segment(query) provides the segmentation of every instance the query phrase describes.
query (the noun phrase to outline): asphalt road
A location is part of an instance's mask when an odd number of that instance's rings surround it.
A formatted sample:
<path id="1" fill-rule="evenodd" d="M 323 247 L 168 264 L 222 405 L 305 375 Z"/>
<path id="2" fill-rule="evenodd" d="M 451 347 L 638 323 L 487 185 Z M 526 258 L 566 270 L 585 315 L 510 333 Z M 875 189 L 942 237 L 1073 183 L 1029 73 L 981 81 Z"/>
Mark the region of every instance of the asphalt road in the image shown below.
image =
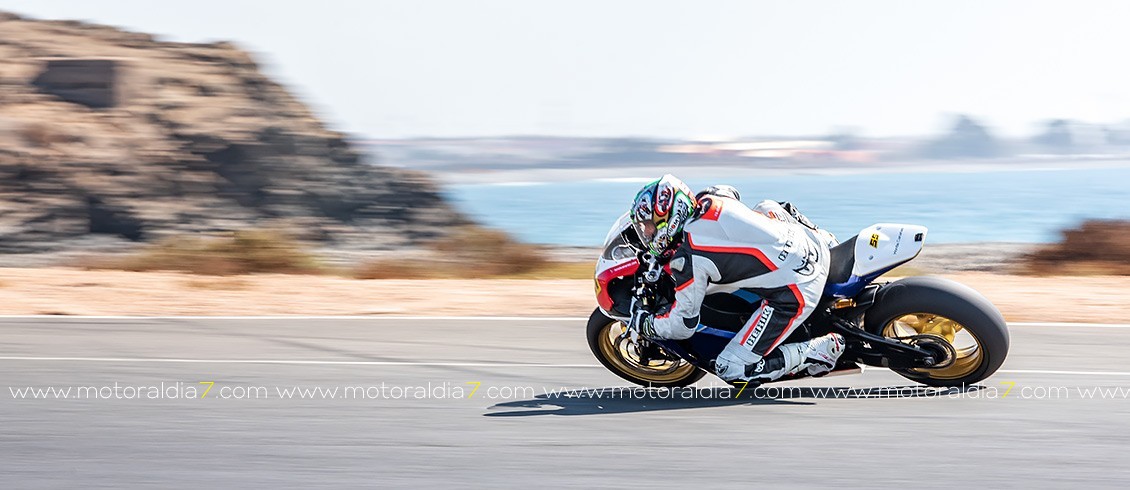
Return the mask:
<path id="1" fill-rule="evenodd" d="M 697 486 L 705 487 L 854 486 L 910 487 L 1129 485 L 1130 399 L 1084 394 L 1094 386 L 1130 391 L 1130 367 L 1125 366 L 1130 327 L 1013 326 L 1012 353 L 1004 368 L 978 391 L 953 394 L 915 388 L 898 376 L 881 369 L 782 386 L 841 387 L 836 398 L 821 397 L 816 388 L 732 399 L 708 377 L 692 398 L 640 399 L 626 395 L 584 395 L 577 389 L 627 386 L 595 363 L 583 339 L 584 320 L 374 319 L 156 319 L 0 318 L 0 487 L 49 487 L 433 487 L 441 485 L 519 487 Z M 21 389 L 69 388 L 69 399 L 18 397 Z M 302 399 L 293 387 L 328 390 Z M 95 387 L 79 400 L 77 387 Z M 347 399 L 344 387 L 362 387 Z"/>

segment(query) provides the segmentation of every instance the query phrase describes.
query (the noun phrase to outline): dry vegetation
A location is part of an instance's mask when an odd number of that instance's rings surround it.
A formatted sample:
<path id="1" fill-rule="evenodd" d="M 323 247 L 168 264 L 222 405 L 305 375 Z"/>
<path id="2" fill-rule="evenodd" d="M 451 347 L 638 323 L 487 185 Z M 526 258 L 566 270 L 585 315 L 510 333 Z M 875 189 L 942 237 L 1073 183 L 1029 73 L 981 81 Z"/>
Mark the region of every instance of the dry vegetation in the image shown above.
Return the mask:
<path id="1" fill-rule="evenodd" d="M 197 237 L 179 236 L 161 240 L 136 253 L 118 257 L 86 260 L 82 265 L 88 269 L 109 269 L 139 272 L 152 271 L 173 271 L 212 276 L 224 276 L 265 273 L 346 275 L 358 279 L 466 279 L 489 278 L 538 279 L 589 279 L 593 271 L 593 263 L 568 263 L 549 261 L 542 247 L 517 242 L 503 232 L 469 225 L 420 249 L 395 258 L 384 258 L 363 263 L 348 271 L 322 266 L 305 244 L 281 232 L 270 230 L 243 230 L 224 236 Z M 190 287 L 220 289 L 239 289 L 241 284 L 212 280 L 193 281 Z"/>
<path id="2" fill-rule="evenodd" d="M 93 271 L 51 268 L 0 268 L 0 280 L 9 286 L 0 289 L 0 314 L 133 315 L 496 315 L 513 312 L 516 304 L 529 316 L 587 316 L 595 306 L 591 279 L 530 281 L 507 279 L 469 280 L 456 279 L 363 281 L 332 275 L 306 276 L 278 274 L 260 274 L 241 276 L 205 276 L 174 272 L 129 272 L 114 270 Z M 1123 322 L 1130 314 L 1130 276 L 1058 276 L 1050 278 L 983 273 L 962 273 L 947 276 L 985 294 L 1012 321 Z"/>
<path id="3" fill-rule="evenodd" d="M 517 243 L 501 233 L 482 229 L 465 229 L 403 260 L 377 260 L 346 271 L 320 267 L 303 244 L 274 231 L 249 231 L 223 237 L 169 239 L 135 254 L 105 261 L 100 271 L 0 268 L 0 314 L 188 315 L 300 315 L 440 314 L 463 315 L 497 314 L 516 304 L 531 305 L 532 315 L 582 315 L 592 311 L 592 263 L 552 263 L 541 248 Z M 1130 314 L 1130 274 L 1121 277 L 1108 274 L 1127 271 L 1124 256 L 1111 252 L 1129 230 L 1126 223 L 1091 223 L 1065 234 L 1065 242 L 1031 255 L 1027 261 L 1043 273 L 1094 271 L 1109 275 L 1077 277 L 1062 275 L 1048 278 L 991 273 L 964 273 L 949 276 L 984 293 L 1012 321 L 1118 321 Z M 355 280 L 376 277 L 390 279 L 379 281 Z M 534 288 L 530 281 L 514 279 L 539 279 Z M 124 272 L 166 270 L 184 272 Z M 489 280 L 463 280 L 492 276 Z M 1061 304 L 1075 305 L 1065 311 Z"/>
<path id="4" fill-rule="evenodd" d="M 176 271 L 215 276 L 264 273 L 342 275 L 357 279 L 590 279 L 594 270 L 591 262 L 558 262 L 549 260 L 547 251 L 541 247 L 516 241 L 504 232 L 468 225 L 419 249 L 399 255 L 372 260 L 349 269 L 336 269 L 323 266 L 303 242 L 290 238 L 287 234 L 270 230 L 247 230 L 220 237 L 175 237 L 162 240 L 136 253 L 122 257 L 90 260 L 82 265 L 89 269 L 111 269 L 131 271 Z M 1078 228 L 1064 231 L 1061 243 L 1047 245 L 1020 258 L 1019 272 L 1034 275 L 1130 275 L 1130 221 L 1087 221 Z M 926 272 L 911 265 L 898 268 L 892 276 L 919 275 Z M 203 281 L 194 287 L 238 289 L 241 285 Z"/>
<path id="5" fill-rule="evenodd" d="M 234 232 L 228 236 L 216 236 L 206 237 L 182 236 L 163 239 L 135 254 L 122 257 L 91 261 L 84 265 L 91 269 L 114 269 L 138 272 L 151 271 L 178 271 L 204 275 L 231 275 L 259 273 L 311 274 L 320 273 L 322 269 L 313 255 L 299 242 L 282 233 L 269 230 L 243 230 Z"/>
<path id="6" fill-rule="evenodd" d="M 217 277 L 195 278 L 184 281 L 184 286 L 194 289 L 209 290 L 236 291 L 248 290 L 251 284 L 241 276 L 231 276 L 229 277 Z"/>
<path id="7" fill-rule="evenodd" d="M 398 260 L 394 259 L 380 259 L 363 264 L 352 273 L 353 277 L 360 279 L 456 279 L 460 278 L 583 279 L 591 277 L 594 265 L 587 263 L 564 263 L 548 261 L 546 252 L 542 247 L 517 242 L 504 232 L 472 226 L 468 226 L 428 245 L 427 259 Z"/>
<path id="8" fill-rule="evenodd" d="M 39 148 L 46 148 L 58 143 L 73 143 L 83 141 L 80 136 L 70 134 L 57 130 L 46 124 L 40 123 L 31 123 L 23 125 L 19 130 L 18 133 L 28 145 Z"/>
<path id="9" fill-rule="evenodd" d="M 1063 231 L 1063 241 L 1042 248 L 1024 257 L 1021 267 L 1023 272 L 1036 275 L 1130 275 L 1130 221 L 1120 220 L 1095 220 L 1085 222 L 1078 228 Z"/>

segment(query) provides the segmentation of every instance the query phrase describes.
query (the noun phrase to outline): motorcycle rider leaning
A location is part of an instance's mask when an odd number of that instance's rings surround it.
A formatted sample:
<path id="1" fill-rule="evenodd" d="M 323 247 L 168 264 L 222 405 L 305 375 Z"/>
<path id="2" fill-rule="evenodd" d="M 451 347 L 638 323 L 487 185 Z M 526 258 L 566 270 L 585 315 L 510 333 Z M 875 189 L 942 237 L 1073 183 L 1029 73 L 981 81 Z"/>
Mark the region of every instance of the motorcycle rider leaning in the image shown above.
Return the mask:
<path id="1" fill-rule="evenodd" d="M 822 294 L 829 268 L 829 246 L 836 244 L 833 235 L 816 227 L 790 204 L 764 200 L 751 209 L 739 201 L 738 191 L 729 186 L 714 186 L 694 196 L 683 182 L 669 174 L 645 186 L 637 195 L 629 215 L 634 228 L 650 254 L 668 259 L 664 270 L 674 278 L 675 300 L 666 310 L 655 315 L 642 309 L 633 312 L 629 327 L 650 338 L 687 339 L 695 333 L 707 287 L 713 285 L 710 292 L 733 292 L 741 289 L 763 298 L 758 309 L 714 361 L 714 373 L 725 381 L 767 382 L 806 369 L 809 375 L 820 375 L 832 369 L 845 346 L 843 337 L 834 333 L 801 342 L 779 345 L 813 312 Z"/>

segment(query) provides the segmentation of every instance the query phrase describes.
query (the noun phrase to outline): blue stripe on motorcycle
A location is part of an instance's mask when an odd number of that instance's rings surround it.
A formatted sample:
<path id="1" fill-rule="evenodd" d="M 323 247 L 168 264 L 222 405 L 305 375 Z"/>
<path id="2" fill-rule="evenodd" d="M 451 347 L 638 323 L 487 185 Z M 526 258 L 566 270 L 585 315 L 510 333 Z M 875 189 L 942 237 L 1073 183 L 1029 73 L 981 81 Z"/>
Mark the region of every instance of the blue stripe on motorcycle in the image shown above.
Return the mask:
<path id="1" fill-rule="evenodd" d="M 762 299 L 761 297 L 751 292 L 746 290 L 739 289 L 730 294 L 735 296 L 752 304 L 756 303 L 760 303 Z"/>
<path id="2" fill-rule="evenodd" d="M 900 263 L 871 273 L 864 276 L 860 276 L 852 275 L 846 282 L 835 284 L 827 284 L 824 291 L 825 295 L 841 298 L 848 298 L 856 296 L 866 287 L 882 275 L 896 268 Z"/>
<path id="3" fill-rule="evenodd" d="M 696 333 L 703 333 L 715 336 L 729 339 L 734 337 L 737 333 L 733 332 L 709 327 L 705 325 L 698 325 L 700 326 L 696 329 Z"/>

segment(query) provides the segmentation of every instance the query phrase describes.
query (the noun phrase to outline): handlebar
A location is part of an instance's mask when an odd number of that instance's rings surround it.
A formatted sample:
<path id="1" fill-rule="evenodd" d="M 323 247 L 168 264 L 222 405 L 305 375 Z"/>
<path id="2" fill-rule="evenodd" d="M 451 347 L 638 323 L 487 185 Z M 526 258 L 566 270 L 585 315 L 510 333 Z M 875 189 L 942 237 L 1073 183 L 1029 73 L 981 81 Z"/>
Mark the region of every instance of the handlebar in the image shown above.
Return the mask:
<path id="1" fill-rule="evenodd" d="M 662 269 L 659 258 L 648 252 L 641 252 L 639 258 L 642 267 L 638 275 L 641 280 L 637 280 L 633 298 L 632 311 L 639 307 L 647 308 L 650 312 L 654 313 L 658 307 L 658 284 L 661 277 Z"/>

